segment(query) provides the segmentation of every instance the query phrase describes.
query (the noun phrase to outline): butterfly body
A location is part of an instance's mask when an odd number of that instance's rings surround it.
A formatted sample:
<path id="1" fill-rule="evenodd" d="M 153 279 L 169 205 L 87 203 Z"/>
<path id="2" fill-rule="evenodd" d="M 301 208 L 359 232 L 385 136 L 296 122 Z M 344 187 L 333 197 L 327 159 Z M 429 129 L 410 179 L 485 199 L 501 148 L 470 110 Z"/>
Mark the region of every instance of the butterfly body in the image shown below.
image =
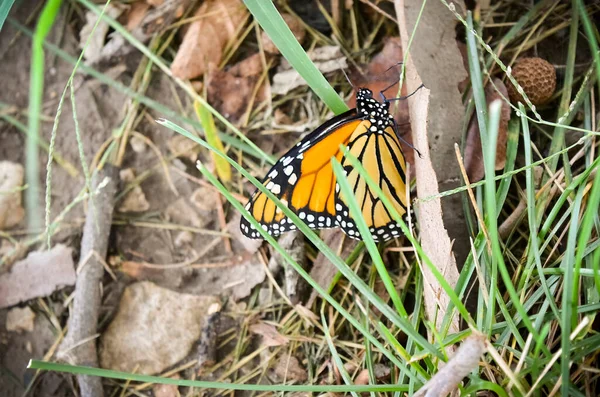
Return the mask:
<path id="1" fill-rule="evenodd" d="M 374 99 L 370 90 L 361 88 L 356 95 L 357 107 L 331 119 L 309 134 L 279 159 L 267 174 L 263 182 L 264 186 L 294 212 L 312 229 L 339 227 L 350 237 L 360 239 L 360 234 L 350 213 L 347 199 L 341 194 L 330 160 L 333 156 L 342 164 L 348 181 L 361 208 L 363 216 L 375 241 L 385 241 L 400 235 L 400 229 L 381 201 L 340 150 L 340 145 L 346 146 L 351 154 L 358 158 L 371 178 L 377 182 L 400 215 L 406 214 L 407 202 L 405 180 L 406 165 L 394 127 L 394 121 L 389 112 L 389 101 L 380 102 Z M 245 207 L 268 233 L 275 236 L 297 228 L 265 194 L 257 190 Z M 261 238 L 260 234 L 247 219 L 241 218 L 241 229 L 243 234 L 251 238 Z"/>

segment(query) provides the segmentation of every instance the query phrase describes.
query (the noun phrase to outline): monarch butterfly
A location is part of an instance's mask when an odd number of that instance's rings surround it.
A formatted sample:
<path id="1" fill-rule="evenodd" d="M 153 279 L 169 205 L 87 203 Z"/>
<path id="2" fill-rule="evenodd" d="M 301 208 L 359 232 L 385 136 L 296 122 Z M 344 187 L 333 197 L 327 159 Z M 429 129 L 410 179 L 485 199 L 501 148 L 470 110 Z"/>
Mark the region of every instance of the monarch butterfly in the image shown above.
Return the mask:
<path id="1" fill-rule="evenodd" d="M 401 235 L 399 224 L 394 221 L 382 202 L 374 193 L 340 150 L 340 144 L 344 144 L 361 163 L 371 178 L 376 181 L 399 214 L 403 216 L 407 214 L 406 179 L 406 162 L 398 139 L 395 121 L 389 111 L 389 101 L 383 97 L 383 102 L 374 99 L 371 89 L 360 88 L 356 95 L 356 108 L 332 118 L 304 138 L 277 161 L 264 178 L 262 184 L 313 229 L 340 227 L 350 238 L 361 239 L 360 234 L 350 213 L 346 199 L 340 191 L 329 160 L 334 157 L 342 164 L 348 181 L 362 210 L 362 214 L 375 241 L 386 241 Z M 261 190 L 256 190 L 245 207 L 267 232 L 274 236 L 296 229 L 296 225 L 290 221 L 276 205 Z M 242 217 L 240 226 L 243 234 L 250 238 L 262 238 L 260 234 L 248 220 Z"/>

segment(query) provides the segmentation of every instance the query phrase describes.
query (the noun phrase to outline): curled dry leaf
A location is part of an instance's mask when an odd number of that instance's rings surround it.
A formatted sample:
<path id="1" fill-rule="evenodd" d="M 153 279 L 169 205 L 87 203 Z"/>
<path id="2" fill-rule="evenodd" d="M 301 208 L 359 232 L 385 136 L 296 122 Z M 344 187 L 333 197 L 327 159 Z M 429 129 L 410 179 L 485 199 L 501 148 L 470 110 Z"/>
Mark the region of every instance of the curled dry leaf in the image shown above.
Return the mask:
<path id="1" fill-rule="evenodd" d="M 313 62 L 319 71 L 324 74 L 347 68 L 347 59 L 343 55 L 339 46 L 323 46 L 307 52 L 309 57 Z M 273 94 L 284 95 L 295 88 L 306 85 L 306 81 L 302 78 L 296 70 L 291 68 L 288 62 L 283 60 L 276 73 L 273 77 L 273 82 L 271 90 Z"/>
<path id="2" fill-rule="evenodd" d="M 507 89 L 500 79 L 494 78 L 493 84 L 488 83 L 485 88 L 486 103 L 489 104 L 496 100 L 502 100 L 502 105 L 500 122 L 498 134 L 496 153 L 495 169 L 500 170 L 504 168 L 506 161 L 506 150 L 508 135 L 508 123 L 510 119 L 511 108 L 501 97 L 508 98 L 508 94 Z M 464 161 L 467 174 L 471 183 L 481 180 L 484 176 L 484 171 L 483 156 L 479 126 L 477 118 L 474 114 L 470 121 L 465 149 Z M 502 93 L 502 97 L 498 92 Z M 493 87 L 495 86 L 498 91 Z"/>
<path id="3" fill-rule="evenodd" d="M 289 381 L 304 382 L 308 379 L 308 375 L 305 368 L 301 364 L 299 360 L 294 356 L 286 355 L 282 355 L 279 359 L 274 369 L 275 375 L 281 380 Z"/>
<path id="4" fill-rule="evenodd" d="M 151 6 L 148 2 L 139 0 L 131 4 L 125 15 L 126 24 L 125 25 L 126 29 L 131 32 L 141 24 L 143 20 Z"/>
<path id="5" fill-rule="evenodd" d="M 390 373 L 390 368 L 382 364 L 374 364 L 374 374 L 377 381 L 385 379 L 389 377 Z M 369 373 L 368 369 L 363 369 L 356 377 L 354 383 L 356 385 L 366 385 L 370 383 Z"/>
<path id="6" fill-rule="evenodd" d="M 103 50 L 105 46 L 106 37 L 110 27 L 108 23 L 102 20 L 98 23 L 98 16 L 95 12 L 89 11 L 86 14 L 86 22 L 80 32 L 80 46 L 84 51 L 84 57 L 88 63 L 93 63 L 103 58 Z M 118 18 L 124 10 L 124 8 L 111 2 L 106 8 L 105 14 L 112 19 Z"/>
<path id="7" fill-rule="evenodd" d="M 250 332 L 251 332 L 262 337 L 262 344 L 270 347 L 283 346 L 289 344 L 289 339 L 279 333 L 274 325 L 270 324 L 260 321 L 260 322 L 253 324 L 249 327 Z"/>
<path id="8" fill-rule="evenodd" d="M 189 26 L 174 60 L 171 66 L 171 70 L 174 76 L 183 79 L 191 79 L 201 76 L 209 69 L 209 65 L 218 66 L 223 58 L 223 52 L 227 44 L 236 36 L 248 14 L 247 9 L 240 0 L 208 0 L 203 3 L 195 14 L 196 20 Z"/>
<path id="9" fill-rule="evenodd" d="M 233 66 L 225 71 L 210 69 L 207 86 L 208 101 L 222 114 L 229 119 L 238 120 L 247 112 L 248 104 L 252 100 L 254 104 L 261 103 L 269 97 L 267 86 L 263 83 L 257 90 L 256 86 L 259 82 L 263 69 L 260 53 L 256 53 Z M 253 97 L 256 90 L 256 97 Z"/>

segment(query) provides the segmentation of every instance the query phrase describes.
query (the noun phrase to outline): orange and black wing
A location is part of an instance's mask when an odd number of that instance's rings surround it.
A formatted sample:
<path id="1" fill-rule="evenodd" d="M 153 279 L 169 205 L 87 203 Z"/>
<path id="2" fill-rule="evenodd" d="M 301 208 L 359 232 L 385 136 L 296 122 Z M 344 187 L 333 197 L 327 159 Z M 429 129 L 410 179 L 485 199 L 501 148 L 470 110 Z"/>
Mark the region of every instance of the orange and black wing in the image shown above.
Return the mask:
<path id="1" fill-rule="evenodd" d="M 392 126 L 381 128 L 370 120 L 364 120 L 350 138 L 349 152 L 360 161 L 367 174 L 376 182 L 399 214 L 403 216 L 407 214 L 406 171 L 406 164 L 397 135 Z M 352 188 L 356 199 L 362 211 L 362 216 L 365 220 L 375 241 L 385 241 L 397 237 L 401 234 L 401 230 L 381 200 L 367 184 L 365 180 L 346 158 L 342 158 L 342 163 L 349 183 Z M 336 201 L 336 221 L 348 236 L 355 238 L 360 238 L 360 234 L 353 219 L 350 215 L 346 198 L 339 192 Z"/>
<path id="2" fill-rule="evenodd" d="M 331 167 L 330 158 L 335 157 L 341 162 L 342 155 L 339 149 L 340 144 L 348 145 L 355 131 L 362 123 L 354 109 L 331 119 L 308 135 L 278 160 L 268 173 L 262 184 L 313 229 L 337 227 L 335 206 L 336 200 L 336 181 Z M 287 231 L 296 229 L 296 225 L 291 222 L 264 193 L 257 189 L 245 207 L 268 233 L 275 236 Z M 260 234 L 248 220 L 242 217 L 240 231 L 249 238 L 261 238 Z"/>

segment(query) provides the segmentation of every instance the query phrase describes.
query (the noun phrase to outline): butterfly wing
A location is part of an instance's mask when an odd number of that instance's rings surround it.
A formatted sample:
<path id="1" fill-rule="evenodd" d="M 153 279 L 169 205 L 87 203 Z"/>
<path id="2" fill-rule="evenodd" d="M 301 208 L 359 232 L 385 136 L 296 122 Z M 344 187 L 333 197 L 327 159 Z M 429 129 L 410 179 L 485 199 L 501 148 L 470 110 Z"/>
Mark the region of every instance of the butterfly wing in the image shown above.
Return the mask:
<path id="1" fill-rule="evenodd" d="M 339 148 L 340 144 L 348 145 L 353 134 L 362 121 L 353 109 L 330 120 L 308 135 L 276 162 L 262 182 L 264 186 L 314 229 L 336 227 L 335 206 L 336 195 L 335 190 L 336 182 L 330 162 L 331 157 L 343 158 Z M 258 189 L 245 207 L 268 233 L 276 236 L 282 233 L 297 228 L 276 206 L 277 205 Z M 240 228 L 243 234 L 251 238 L 261 238 L 260 234 L 248 220 L 242 217 Z"/>
<path id="2" fill-rule="evenodd" d="M 360 161 L 368 175 L 376 182 L 401 216 L 406 215 L 407 201 L 405 179 L 406 165 L 399 141 L 393 128 L 389 126 L 382 130 L 374 127 L 370 120 L 364 120 L 350 138 L 349 151 Z M 362 211 L 363 216 L 375 241 L 385 241 L 401 235 L 401 230 L 379 197 L 374 193 L 348 159 L 344 157 L 342 162 L 347 178 Z M 348 236 L 355 238 L 360 238 L 360 234 L 349 212 L 347 200 L 340 192 L 336 200 L 336 221 Z"/>

